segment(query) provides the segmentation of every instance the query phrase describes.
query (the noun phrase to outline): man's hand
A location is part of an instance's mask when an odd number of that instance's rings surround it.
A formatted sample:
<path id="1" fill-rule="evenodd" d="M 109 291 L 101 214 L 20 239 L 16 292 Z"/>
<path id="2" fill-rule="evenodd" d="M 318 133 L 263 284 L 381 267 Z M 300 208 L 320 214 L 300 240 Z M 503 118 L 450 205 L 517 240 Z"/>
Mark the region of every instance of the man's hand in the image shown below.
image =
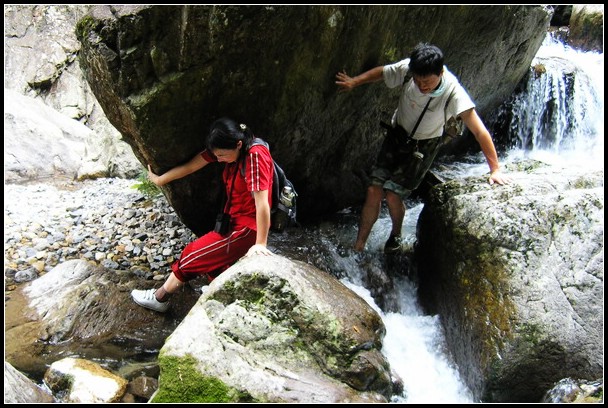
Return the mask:
<path id="1" fill-rule="evenodd" d="M 500 185 L 504 185 L 509 184 L 512 182 L 511 178 L 503 174 L 502 174 L 500 170 L 496 170 L 492 172 L 491 172 L 490 176 L 488 180 L 489 184 L 492 185 L 495 183 Z"/>
<path id="2" fill-rule="evenodd" d="M 343 71 L 336 74 L 336 79 L 337 79 L 335 83 L 341 88 L 338 92 L 344 92 L 349 91 L 356 87 L 356 84 L 353 78 L 347 75 L 345 71 Z"/>

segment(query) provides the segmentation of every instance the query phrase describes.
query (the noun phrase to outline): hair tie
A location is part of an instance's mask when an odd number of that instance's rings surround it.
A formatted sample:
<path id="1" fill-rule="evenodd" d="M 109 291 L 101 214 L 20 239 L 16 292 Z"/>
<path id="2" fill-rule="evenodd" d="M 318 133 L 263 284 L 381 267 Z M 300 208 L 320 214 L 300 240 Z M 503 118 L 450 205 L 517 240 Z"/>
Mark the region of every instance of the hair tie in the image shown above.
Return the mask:
<path id="1" fill-rule="evenodd" d="M 247 128 L 245 124 L 240 124 L 240 127 L 242 131 L 245 131 Z"/>

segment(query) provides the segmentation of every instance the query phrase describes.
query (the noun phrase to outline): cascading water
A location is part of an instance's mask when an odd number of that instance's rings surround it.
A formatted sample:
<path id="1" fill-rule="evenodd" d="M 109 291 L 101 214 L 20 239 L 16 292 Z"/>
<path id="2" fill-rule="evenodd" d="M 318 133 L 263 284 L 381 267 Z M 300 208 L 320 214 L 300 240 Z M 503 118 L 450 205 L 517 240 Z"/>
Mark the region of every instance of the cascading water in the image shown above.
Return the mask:
<path id="1" fill-rule="evenodd" d="M 507 132 L 513 148 L 510 154 L 517 159 L 523 155 L 545 161 L 551 164 L 567 160 L 569 165 L 593 165 L 603 168 L 603 144 L 604 128 L 603 119 L 604 81 L 603 54 L 592 52 L 581 52 L 564 45 L 552 36 L 548 35 L 532 63 L 531 69 L 523 90 L 504 105 L 498 120 L 508 122 Z"/>

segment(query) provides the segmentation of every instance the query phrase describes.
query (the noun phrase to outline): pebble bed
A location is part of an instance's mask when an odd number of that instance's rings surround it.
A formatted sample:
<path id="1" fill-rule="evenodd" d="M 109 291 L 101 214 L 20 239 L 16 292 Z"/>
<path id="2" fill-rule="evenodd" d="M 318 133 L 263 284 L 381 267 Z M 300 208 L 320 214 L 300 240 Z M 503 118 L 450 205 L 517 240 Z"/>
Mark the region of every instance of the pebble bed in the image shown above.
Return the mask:
<path id="1" fill-rule="evenodd" d="M 5 233 L 5 291 L 14 290 L 19 284 L 30 281 L 50 271 L 58 264 L 71 259 L 85 259 L 112 270 L 128 270 L 143 278 L 165 281 L 170 272 L 170 265 L 178 259 L 184 247 L 197 237 L 180 220 L 162 194 L 151 199 L 137 189 L 138 180 L 107 178 L 74 182 L 17 185 L 13 184 L 5 185 L 4 229 Z"/>

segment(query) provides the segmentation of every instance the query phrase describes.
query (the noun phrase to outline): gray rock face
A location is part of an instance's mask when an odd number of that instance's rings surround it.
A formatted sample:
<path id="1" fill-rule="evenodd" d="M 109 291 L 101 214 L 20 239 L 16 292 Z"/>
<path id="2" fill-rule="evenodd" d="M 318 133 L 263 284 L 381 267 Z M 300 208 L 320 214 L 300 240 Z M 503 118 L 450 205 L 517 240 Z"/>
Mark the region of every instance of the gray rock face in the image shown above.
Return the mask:
<path id="1" fill-rule="evenodd" d="M 33 403 L 52 403 L 56 401 L 49 390 L 38 386 L 23 374 L 17 370 L 9 363 L 5 361 L 4 364 L 4 404 Z"/>
<path id="2" fill-rule="evenodd" d="M 479 399 L 485 402 L 539 402 L 543 396 L 539 391 L 566 377 L 594 380 L 603 374 L 603 214 L 604 208 L 603 171 L 587 174 L 575 169 L 545 168 L 534 163 L 524 163 L 508 172 L 515 176 L 514 184 L 496 188 L 482 181 L 452 180 L 431 190 L 429 201 L 421 213 L 418 226 L 420 259 L 425 259 L 420 272 L 421 300 L 440 315 L 446 330 L 446 338 L 469 386 Z"/>
<path id="3" fill-rule="evenodd" d="M 32 171 L 32 165 L 61 172 L 72 178 L 123 177 L 136 177 L 142 169 L 141 164 L 136 160 L 130 147 L 121 140 L 118 131 L 109 123 L 84 77 L 77 58 L 81 46 L 74 33 L 76 23 L 90 8 L 86 5 L 8 5 L 4 8 L 5 26 L 5 75 L 4 79 L 5 97 L 5 140 L 10 141 L 9 150 L 5 155 L 13 163 L 8 181 L 13 182 L 38 180 L 47 176 L 45 172 Z M 27 103 L 31 107 L 44 103 L 49 111 L 54 110 L 54 120 L 63 122 L 64 131 L 80 126 L 90 129 L 85 138 L 82 131 L 73 133 L 57 134 L 54 126 L 48 130 L 40 126 L 40 107 L 21 111 L 17 117 L 7 114 L 8 106 L 12 113 L 24 103 L 15 104 L 15 97 L 10 92 L 25 96 L 33 102 Z M 21 154 L 32 149 L 48 155 L 39 160 Z M 72 145 L 74 151 L 62 152 L 63 156 L 51 156 L 64 144 Z M 41 138 L 44 142 L 53 139 L 57 146 L 49 149 L 49 145 L 39 146 Z M 75 174 L 72 158 L 75 154 L 81 162 Z M 74 124 L 68 125 L 70 119 Z"/>
<path id="4" fill-rule="evenodd" d="M 91 135 L 91 130 L 84 125 L 65 116 L 60 114 L 39 100 L 24 96 L 14 91 L 5 90 L 4 132 L 5 136 L 5 158 L 4 167 L 5 181 L 10 183 L 25 180 L 37 179 L 64 178 L 70 180 L 78 178 L 83 165 L 83 157 L 85 153 L 85 142 Z"/>
<path id="5" fill-rule="evenodd" d="M 599 53 L 603 53 L 604 45 L 604 5 L 598 5 L 589 4 L 585 5 L 579 4 L 572 6 L 572 12 L 570 22 L 570 31 L 568 37 L 568 43 L 575 48 L 594 51 Z"/>
<path id="6" fill-rule="evenodd" d="M 397 91 L 379 85 L 369 85 L 347 94 L 337 92 L 334 74 L 343 69 L 354 75 L 373 67 L 404 59 L 416 43 L 423 40 L 437 44 L 444 50 L 448 67 L 460 77 L 476 102 L 482 116 L 487 115 L 510 95 L 526 72 L 546 33 L 552 10 L 537 6 L 185 6 L 102 6 L 93 8 L 91 14 L 80 21 L 76 31 L 82 46 L 80 62 L 90 85 L 110 121 L 120 132 L 139 160 L 161 173 L 188 160 L 202 149 L 209 125 L 218 117 L 229 116 L 247 124 L 259 136 L 270 142 L 271 152 L 298 188 L 301 219 L 338 210 L 361 202 L 366 185 L 365 172 L 374 160 L 384 134 L 377 122 L 389 119 L 397 103 Z M 211 229 L 217 207 L 219 170 L 214 166 L 164 187 L 165 194 L 186 225 L 198 234 Z"/>
<path id="7" fill-rule="evenodd" d="M 86 8 L 66 5 L 59 5 L 48 7 L 41 5 L 7 5 L 4 10 L 5 24 L 5 71 L 11 74 L 4 77 L 4 87 L 33 97 L 45 93 L 52 88 L 59 78 L 76 60 L 80 45 L 73 34 L 73 28 L 76 21 L 86 14 Z M 81 93 L 80 85 L 73 87 Z"/>

